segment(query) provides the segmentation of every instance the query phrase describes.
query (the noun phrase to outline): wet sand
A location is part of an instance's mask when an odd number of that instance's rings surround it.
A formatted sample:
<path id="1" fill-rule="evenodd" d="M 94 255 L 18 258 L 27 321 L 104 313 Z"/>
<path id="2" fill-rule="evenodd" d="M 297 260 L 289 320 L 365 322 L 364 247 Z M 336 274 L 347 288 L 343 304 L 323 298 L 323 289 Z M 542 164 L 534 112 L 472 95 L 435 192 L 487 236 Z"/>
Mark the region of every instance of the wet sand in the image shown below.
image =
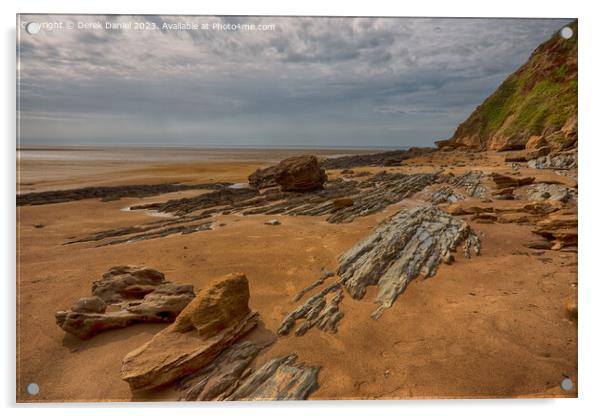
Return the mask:
<path id="1" fill-rule="evenodd" d="M 309 399 L 377 399 L 499 397 L 576 397 L 577 388 L 566 393 L 558 387 L 565 376 L 577 381 L 577 325 L 565 317 L 564 304 L 577 294 L 577 253 L 529 250 L 522 245 L 535 239 L 528 224 L 470 223 L 482 240 L 482 255 L 468 260 L 458 256 L 456 263 L 441 266 L 434 278 L 413 281 L 392 307 L 378 320 L 371 319 L 373 291 L 358 301 L 347 296 L 341 307 L 345 315 L 335 335 L 312 329 L 301 337 L 289 334 L 261 352 L 253 366 L 285 353 L 296 352 L 302 362 L 320 367 L 319 388 Z M 63 245 L 69 238 L 120 227 L 142 224 L 157 220 L 146 212 L 122 210 L 131 205 L 174 198 L 183 192 L 144 198 L 128 198 L 107 202 L 92 199 L 55 204 L 17 207 L 17 318 L 17 401 L 95 401 L 174 400 L 178 397 L 171 388 L 133 397 L 127 384 L 118 377 L 122 358 L 165 326 L 158 324 L 141 324 L 100 334 L 85 342 L 65 333 L 54 323 L 54 314 L 89 293 L 91 284 L 113 265 L 128 264 L 145 265 L 163 271 L 172 282 L 193 284 L 197 290 L 215 278 L 231 272 L 244 272 L 250 281 L 251 308 L 259 312 L 262 324 L 249 338 L 273 339 L 282 319 L 293 309 L 292 296 L 320 276 L 321 269 L 335 270 L 337 257 L 367 234 L 380 221 L 404 206 L 418 203 L 412 198 L 377 214 L 359 218 L 348 224 L 328 224 L 323 217 L 278 217 L 282 225 L 273 228 L 263 224 L 274 216 L 221 215 L 215 219 L 224 225 L 208 231 L 103 247 L 90 243 Z M 255 169 L 282 158 L 283 152 L 267 153 L 250 160 L 245 156 L 221 160 L 134 161 L 78 160 L 22 160 L 19 189 L 23 192 L 100 185 L 178 182 L 197 183 L 212 181 L 244 182 Z M 501 154 L 487 152 L 476 160 L 457 152 L 413 159 L 400 167 L 385 168 L 394 172 L 452 171 L 457 174 L 470 169 L 505 172 L 510 171 Z M 40 394 L 32 398 L 25 393 L 25 385 L 34 382 L 40 386 Z M 528 169 L 523 172 L 540 179 L 554 173 Z M 568 184 L 572 179 L 554 175 L 555 179 Z M 355 170 L 378 171 L 384 168 L 359 168 Z"/>

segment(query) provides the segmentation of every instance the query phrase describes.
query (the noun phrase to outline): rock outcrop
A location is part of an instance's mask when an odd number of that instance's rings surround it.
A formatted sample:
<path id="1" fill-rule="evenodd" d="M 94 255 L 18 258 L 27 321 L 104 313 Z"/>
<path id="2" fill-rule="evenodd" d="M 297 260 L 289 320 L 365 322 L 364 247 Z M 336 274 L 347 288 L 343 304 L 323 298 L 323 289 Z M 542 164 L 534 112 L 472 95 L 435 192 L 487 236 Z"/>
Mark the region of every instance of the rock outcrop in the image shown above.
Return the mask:
<path id="1" fill-rule="evenodd" d="M 491 176 L 496 185 L 498 189 L 502 189 L 519 187 L 532 184 L 536 178 L 532 177 L 509 176 L 496 173 L 492 173 Z"/>
<path id="2" fill-rule="evenodd" d="M 249 367 L 250 364 L 261 350 L 261 347 L 254 343 L 247 341 L 243 341 L 236 344 L 227 349 L 208 365 L 197 372 L 183 379 L 177 389 L 182 391 L 181 400 L 192 401 L 226 400 L 234 391 L 240 385 L 240 381 L 249 375 L 251 371 Z"/>
<path id="3" fill-rule="evenodd" d="M 175 184 L 171 183 L 159 184 L 150 184 L 94 187 L 89 187 L 63 190 L 36 192 L 17 195 L 16 200 L 17 206 L 26 205 L 40 205 L 76 201 L 86 199 L 100 198 L 103 202 L 117 200 L 124 198 L 142 198 L 167 193 L 191 190 L 211 190 L 224 189 L 233 184 L 225 182 L 211 182 L 213 183 L 191 184 Z"/>
<path id="4" fill-rule="evenodd" d="M 259 189 L 273 187 L 278 185 L 275 179 L 278 172 L 279 166 L 275 165 L 262 169 L 258 169 L 248 177 L 249 185 L 254 188 Z"/>
<path id="5" fill-rule="evenodd" d="M 248 377 L 244 381 L 232 395 L 228 397 L 228 400 L 304 400 L 314 391 L 318 388 L 317 378 L 319 371 L 319 367 L 308 367 L 303 364 L 296 363 L 297 357 L 296 353 L 273 359 L 269 361 Z"/>
<path id="6" fill-rule="evenodd" d="M 131 390 L 147 390 L 168 384 L 196 372 L 209 364 L 223 351 L 256 326 L 258 318 L 257 313 L 250 311 L 248 304 L 250 295 L 248 281 L 244 274 L 231 274 L 214 282 L 196 296 L 178 316 L 174 323 L 155 335 L 151 340 L 130 353 L 122 361 L 121 378 L 129 383 Z"/>
<path id="7" fill-rule="evenodd" d="M 297 321 L 301 320 L 302 322 L 295 332 L 296 336 L 301 336 L 314 326 L 323 331 L 335 333 L 339 322 L 343 318 L 343 313 L 339 310 L 339 306 L 344 297 L 342 286 L 338 281 L 327 286 L 309 299 L 286 316 L 278 330 L 278 335 L 287 335 L 294 328 Z"/>
<path id="8" fill-rule="evenodd" d="M 555 155 L 547 155 L 528 161 L 528 167 L 536 169 L 550 169 L 561 170 L 576 169 L 578 165 L 578 156 L 576 151 L 565 152 L 559 153 Z"/>
<path id="9" fill-rule="evenodd" d="M 568 246 L 576 246 L 578 238 L 577 229 L 578 220 L 576 210 L 572 209 L 562 209 L 551 214 L 546 218 L 538 222 L 532 230 L 533 233 L 540 235 L 552 242 L 551 249 L 558 250 Z"/>
<path id="10" fill-rule="evenodd" d="M 283 191 L 301 192 L 305 192 L 317 189 L 321 189 L 327 178 L 325 170 L 320 167 L 318 160 L 315 156 L 309 155 L 303 155 L 285 159 L 276 165 L 263 169 L 259 169 L 248 177 L 250 185 L 256 188 L 262 188 L 279 185 Z"/>
<path id="11" fill-rule="evenodd" d="M 412 209 L 400 211 L 383 222 L 367 237 L 358 243 L 340 257 L 337 272 L 344 287 L 354 298 L 362 298 L 365 294 L 367 286 L 378 285 L 379 291 L 375 301 L 381 305 L 371 316 L 376 319 L 390 306 L 405 289 L 411 280 L 419 276 L 426 278 L 434 275 L 442 261 L 448 263 L 453 261 L 453 253 L 458 245 L 464 241 L 464 255 L 469 257 L 480 252 L 480 240 L 471 230 L 467 223 L 446 213 L 431 205 L 422 205 Z"/>
<path id="12" fill-rule="evenodd" d="M 563 203 L 577 203 L 577 191 L 576 189 L 557 184 L 539 183 L 537 184 L 529 185 L 527 188 L 527 198 L 532 201 L 559 201 Z"/>
<path id="13" fill-rule="evenodd" d="M 109 270 L 102 279 L 94 282 L 92 288 L 92 296 L 82 298 L 75 302 L 69 310 L 56 312 L 55 317 L 57 325 L 66 332 L 83 339 L 87 339 L 99 333 L 112 329 L 125 327 L 135 323 L 148 322 L 172 322 L 194 297 L 193 285 L 180 285 L 167 282 L 163 274 L 151 268 L 131 266 L 117 266 Z M 114 305 L 118 310 L 107 311 L 107 305 Z"/>
<path id="14" fill-rule="evenodd" d="M 181 400 L 191 401 L 224 400 L 304 400 L 314 391 L 318 388 L 317 379 L 319 368 L 311 367 L 295 363 L 296 355 L 292 354 L 270 360 L 254 372 L 249 366 L 262 348 L 248 340 L 234 345 L 224 352 L 210 364 L 198 372 L 184 379 L 178 388 L 182 391 Z"/>
<path id="15" fill-rule="evenodd" d="M 569 39 L 564 39 L 558 32 L 549 40 L 538 47 L 523 66 L 505 80 L 495 92 L 491 95 L 460 125 L 450 139 L 437 142 L 440 148 L 456 147 L 467 147 L 480 150 L 522 150 L 531 141 L 530 146 L 534 146 L 536 140 L 532 136 L 539 136 L 537 147 L 542 147 L 543 139 L 554 152 L 577 146 L 577 21 L 569 25 L 575 34 Z"/>
<path id="16" fill-rule="evenodd" d="M 428 148 L 421 148 L 413 147 L 406 150 L 395 150 L 377 153 L 342 156 L 332 158 L 328 158 L 322 161 L 321 167 L 325 169 L 342 169 L 348 172 L 341 172 L 342 174 L 346 173 L 350 174 L 348 169 L 363 166 L 393 166 L 400 165 L 405 160 L 431 152 L 435 149 Z"/>

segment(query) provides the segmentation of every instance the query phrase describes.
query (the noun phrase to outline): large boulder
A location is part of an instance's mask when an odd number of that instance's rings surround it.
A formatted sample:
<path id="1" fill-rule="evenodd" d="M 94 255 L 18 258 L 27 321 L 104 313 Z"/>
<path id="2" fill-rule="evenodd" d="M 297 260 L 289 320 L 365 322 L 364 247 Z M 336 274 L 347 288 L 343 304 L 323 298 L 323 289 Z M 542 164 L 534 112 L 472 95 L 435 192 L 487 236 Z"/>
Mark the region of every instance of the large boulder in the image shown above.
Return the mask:
<path id="1" fill-rule="evenodd" d="M 152 339 L 137 349 L 131 352 L 122 361 L 121 378 L 129 383 L 131 390 L 146 390 L 165 385 L 198 371 L 210 363 L 223 351 L 257 325 L 258 314 L 249 309 L 248 302 L 250 297 L 248 281 L 244 274 L 230 274 L 210 284 L 207 289 L 201 291 L 178 316 L 174 323 L 155 335 Z"/>
<path id="2" fill-rule="evenodd" d="M 258 189 L 279 185 L 283 191 L 309 191 L 322 188 L 323 184 L 328 179 L 324 169 L 321 168 L 318 160 L 315 156 L 309 155 L 304 155 L 288 158 L 283 160 L 277 165 L 263 169 L 259 169 L 249 176 L 249 184 Z"/>
<path id="3" fill-rule="evenodd" d="M 264 169 L 258 169 L 248 177 L 249 184 L 254 188 L 260 189 L 272 187 L 277 186 L 275 179 L 276 175 L 278 171 L 278 165 L 274 165 Z"/>

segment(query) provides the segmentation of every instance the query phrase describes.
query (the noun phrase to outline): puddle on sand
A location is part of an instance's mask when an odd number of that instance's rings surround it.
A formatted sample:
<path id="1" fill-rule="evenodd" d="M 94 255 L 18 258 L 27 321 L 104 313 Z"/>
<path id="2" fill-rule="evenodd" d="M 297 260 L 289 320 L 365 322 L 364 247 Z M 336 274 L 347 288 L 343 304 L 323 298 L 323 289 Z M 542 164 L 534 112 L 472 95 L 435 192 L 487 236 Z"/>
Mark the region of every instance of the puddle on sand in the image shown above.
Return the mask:
<path id="1" fill-rule="evenodd" d="M 143 210 L 143 212 L 147 215 L 152 217 L 169 218 L 174 218 L 174 215 L 165 212 L 161 212 L 154 210 Z M 131 210 L 129 206 L 127 207 L 121 208 L 120 211 L 128 212 L 132 211 Z"/>

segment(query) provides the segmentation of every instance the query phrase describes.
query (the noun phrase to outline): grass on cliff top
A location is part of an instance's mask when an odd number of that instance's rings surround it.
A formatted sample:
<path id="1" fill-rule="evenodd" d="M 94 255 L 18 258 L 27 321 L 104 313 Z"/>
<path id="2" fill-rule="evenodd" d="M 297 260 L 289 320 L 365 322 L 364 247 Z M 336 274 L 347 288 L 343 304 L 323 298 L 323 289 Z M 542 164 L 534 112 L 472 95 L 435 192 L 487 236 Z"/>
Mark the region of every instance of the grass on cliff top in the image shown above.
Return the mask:
<path id="1" fill-rule="evenodd" d="M 576 21 L 572 25 L 575 35 L 566 41 L 557 34 L 547 42 L 538 47 L 524 66 L 506 79 L 494 93 L 483 102 L 459 128 L 455 136 L 469 136 L 476 133 L 482 143 L 495 134 L 500 133 L 508 137 L 519 134 L 525 137 L 541 134 L 545 129 L 552 128 L 556 130 L 560 129 L 570 117 L 577 113 L 577 72 L 576 65 L 560 64 L 576 57 L 577 42 L 576 29 Z M 512 116 L 512 120 L 505 121 Z"/>

